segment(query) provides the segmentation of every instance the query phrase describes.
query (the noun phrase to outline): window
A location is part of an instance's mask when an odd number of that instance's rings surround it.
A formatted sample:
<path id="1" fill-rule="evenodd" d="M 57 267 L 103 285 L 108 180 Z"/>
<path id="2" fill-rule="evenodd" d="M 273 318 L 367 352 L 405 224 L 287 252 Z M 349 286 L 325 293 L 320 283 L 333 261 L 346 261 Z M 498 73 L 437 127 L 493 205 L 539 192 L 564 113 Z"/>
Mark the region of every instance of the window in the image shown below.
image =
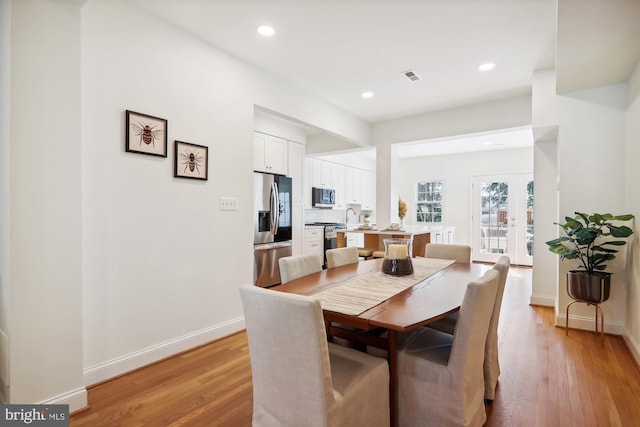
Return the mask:
<path id="1" fill-rule="evenodd" d="M 443 185 L 442 181 L 429 181 L 427 182 L 418 182 L 417 187 L 416 216 L 417 222 L 439 223 L 442 222 Z"/>

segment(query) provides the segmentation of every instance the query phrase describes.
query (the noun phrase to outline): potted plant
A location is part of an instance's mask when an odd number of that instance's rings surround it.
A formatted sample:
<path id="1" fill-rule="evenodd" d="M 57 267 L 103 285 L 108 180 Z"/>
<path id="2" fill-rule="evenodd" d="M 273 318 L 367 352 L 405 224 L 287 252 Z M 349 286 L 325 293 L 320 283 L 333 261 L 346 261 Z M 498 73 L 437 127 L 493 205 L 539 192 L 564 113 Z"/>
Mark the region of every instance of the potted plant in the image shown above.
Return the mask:
<path id="1" fill-rule="evenodd" d="M 611 273 L 605 272 L 606 262 L 615 258 L 618 251 L 615 247 L 622 246 L 628 243 L 623 239 L 633 234 L 632 228 L 622 225 L 614 225 L 614 221 L 630 221 L 634 216 L 630 214 L 614 216 L 608 213 L 604 214 L 595 213 L 591 215 L 575 212 L 575 217 L 565 217 L 565 224 L 556 223 L 564 230 L 566 235 L 546 242 L 551 252 L 560 255 L 561 259 L 576 259 L 580 261 L 578 269 L 569 271 L 567 278 L 567 290 L 571 299 L 597 304 L 605 301 L 609 298 Z"/>

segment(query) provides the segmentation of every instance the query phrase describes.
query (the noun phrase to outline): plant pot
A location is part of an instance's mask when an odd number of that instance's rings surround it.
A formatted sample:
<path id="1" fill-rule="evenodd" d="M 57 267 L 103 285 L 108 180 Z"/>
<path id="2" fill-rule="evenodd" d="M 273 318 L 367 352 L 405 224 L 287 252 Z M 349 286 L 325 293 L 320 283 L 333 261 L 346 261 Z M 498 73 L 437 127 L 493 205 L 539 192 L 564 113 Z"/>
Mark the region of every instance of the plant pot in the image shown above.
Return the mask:
<path id="1" fill-rule="evenodd" d="M 567 292 L 572 299 L 589 303 L 597 304 L 605 301 L 609 298 L 610 290 L 611 273 L 603 272 L 598 272 L 590 273 L 580 270 L 572 270 L 567 273 Z"/>

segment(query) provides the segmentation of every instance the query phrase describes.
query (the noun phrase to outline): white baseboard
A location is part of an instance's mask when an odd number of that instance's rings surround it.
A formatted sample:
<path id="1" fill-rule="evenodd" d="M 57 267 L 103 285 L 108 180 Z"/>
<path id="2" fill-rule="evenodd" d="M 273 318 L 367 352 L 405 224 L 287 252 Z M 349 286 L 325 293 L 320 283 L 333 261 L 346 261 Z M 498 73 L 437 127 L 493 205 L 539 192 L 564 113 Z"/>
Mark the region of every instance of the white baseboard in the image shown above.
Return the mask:
<path id="1" fill-rule="evenodd" d="M 84 369 L 84 384 L 87 386 L 101 382 L 160 360 L 173 355 L 207 343 L 239 331 L 245 328 L 244 317 L 240 317 L 224 323 L 215 325 L 141 350 Z"/>
<path id="2" fill-rule="evenodd" d="M 541 295 L 534 295 L 532 294 L 530 298 L 530 305 L 543 306 L 551 307 L 555 307 L 555 297 L 551 296 Z"/>
<path id="3" fill-rule="evenodd" d="M 38 403 L 41 404 L 65 404 L 69 405 L 69 411 L 70 413 L 81 409 L 87 406 L 88 402 L 87 397 L 87 392 L 86 388 L 82 387 L 77 389 Z"/>
<path id="4" fill-rule="evenodd" d="M 623 339 L 624 339 L 632 354 L 637 364 L 640 366 L 640 344 L 634 341 L 632 337 L 626 331 L 623 335 Z"/>
<path id="5" fill-rule="evenodd" d="M 578 329 L 595 331 L 595 317 L 587 317 L 570 315 L 569 320 L 569 327 L 573 329 Z M 624 331 L 624 328 L 621 322 L 612 322 L 605 319 L 604 328 L 605 333 L 616 335 L 623 335 Z M 566 315 L 563 313 L 556 313 L 556 326 L 564 327 L 566 324 Z"/>

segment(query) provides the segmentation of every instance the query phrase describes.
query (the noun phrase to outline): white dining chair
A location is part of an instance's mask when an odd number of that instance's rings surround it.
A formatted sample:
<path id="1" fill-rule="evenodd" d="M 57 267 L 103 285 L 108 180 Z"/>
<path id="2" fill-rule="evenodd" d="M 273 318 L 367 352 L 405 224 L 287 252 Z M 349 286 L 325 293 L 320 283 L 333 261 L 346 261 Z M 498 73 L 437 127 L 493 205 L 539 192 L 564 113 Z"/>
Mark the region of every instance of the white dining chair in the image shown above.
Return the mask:
<path id="1" fill-rule="evenodd" d="M 296 279 L 322 270 L 321 262 L 318 256 L 314 254 L 306 254 L 308 255 L 289 256 L 280 258 L 278 262 L 280 271 L 281 281 L 283 284 Z"/>
<path id="2" fill-rule="evenodd" d="M 425 247 L 425 258 L 451 259 L 461 263 L 471 263 L 471 247 L 467 245 L 445 244 L 440 244 L 428 243 Z"/>
<path id="3" fill-rule="evenodd" d="M 359 255 L 358 248 L 354 247 L 344 247 L 342 248 L 329 249 L 326 251 L 327 263 L 327 268 L 333 268 L 345 265 L 359 262 Z"/>
<path id="4" fill-rule="evenodd" d="M 386 360 L 327 342 L 320 302 L 312 297 L 280 292 L 245 284 L 240 289 L 248 337 L 253 386 L 253 426 L 268 427 L 342 427 L 363 426 L 388 427 L 390 422 L 389 409 L 389 372 Z"/>
<path id="5" fill-rule="evenodd" d="M 490 401 L 494 400 L 500 370 L 498 354 L 498 326 L 504 292 L 510 264 L 510 257 L 503 255 L 498 260 L 493 267 L 499 274 L 498 288 L 487 334 L 487 340 L 485 346 L 485 358 L 483 367 L 485 380 L 485 399 Z M 435 329 L 450 334 L 454 334 L 459 314 L 460 313 L 456 312 L 448 316 L 426 325 L 430 328 Z"/>
<path id="6" fill-rule="evenodd" d="M 455 336 L 428 328 L 419 328 L 403 340 L 398 352 L 398 426 L 403 427 L 412 427 L 424 425 L 431 425 L 441 427 L 481 427 L 486 420 L 484 404 L 484 383 L 483 370 L 484 350 L 489 323 L 497 291 L 499 275 L 494 269 L 487 271 L 479 280 L 468 283 L 461 307 Z"/>
<path id="7" fill-rule="evenodd" d="M 502 255 L 498 260 L 493 267 L 499 274 L 499 279 L 498 288 L 490 322 L 485 349 L 485 359 L 483 368 L 485 384 L 485 399 L 491 401 L 495 399 L 495 393 L 500 373 L 500 368 L 498 354 L 498 327 L 505 286 L 508 275 L 510 264 L 510 257 Z"/>

